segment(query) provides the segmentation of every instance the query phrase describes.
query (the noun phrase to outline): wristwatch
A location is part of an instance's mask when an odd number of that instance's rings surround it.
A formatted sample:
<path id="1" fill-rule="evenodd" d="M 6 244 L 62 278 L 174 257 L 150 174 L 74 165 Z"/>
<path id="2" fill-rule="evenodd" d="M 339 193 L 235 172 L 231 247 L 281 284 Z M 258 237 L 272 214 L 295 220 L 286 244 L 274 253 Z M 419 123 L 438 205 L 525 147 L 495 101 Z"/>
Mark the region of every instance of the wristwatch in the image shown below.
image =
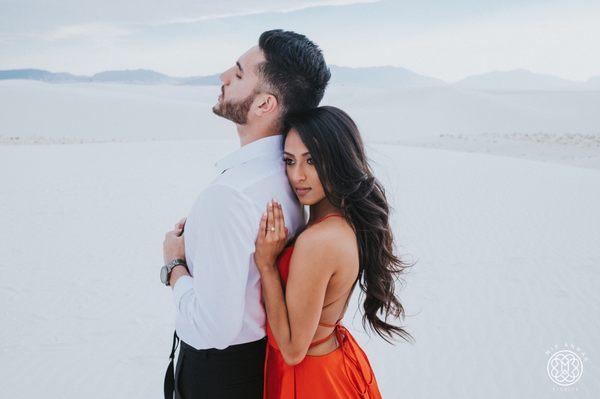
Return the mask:
<path id="1" fill-rule="evenodd" d="M 171 261 L 162 267 L 160 271 L 160 276 L 161 282 L 167 286 L 169 286 L 169 281 L 171 272 L 174 267 L 178 265 L 182 265 L 186 267 L 187 269 L 187 265 L 185 259 L 177 258 Z"/>

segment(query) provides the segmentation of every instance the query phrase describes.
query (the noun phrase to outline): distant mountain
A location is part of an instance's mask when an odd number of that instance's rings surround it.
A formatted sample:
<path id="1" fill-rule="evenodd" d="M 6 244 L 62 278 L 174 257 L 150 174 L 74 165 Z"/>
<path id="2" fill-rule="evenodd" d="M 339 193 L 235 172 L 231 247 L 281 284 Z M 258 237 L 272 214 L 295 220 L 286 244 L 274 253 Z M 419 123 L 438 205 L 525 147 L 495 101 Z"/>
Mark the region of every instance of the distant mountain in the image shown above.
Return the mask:
<path id="1" fill-rule="evenodd" d="M 55 73 L 43 70 L 22 69 L 16 70 L 0 71 L 0 79 L 27 79 L 58 83 L 77 82 L 108 82 L 113 83 L 195 85 L 221 85 L 218 74 L 204 76 L 172 77 L 155 71 L 143 69 L 104 71 L 91 76 L 80 76 L 64 73 Z M 332 84 L 380 88 L 399 88 L 422 87 L 443 86 L 447 84 L 441 80 L 421 75 L 400 67 L 379 67 L 351 68 L 332 65 L 330 68 L 332 73 Z"/>
<path id="2" fill-rule="evenodd" d="M 36 69 L 19 69 L 15 70 L 8 70 L 0 71 L 0 80 L 13 79 L 20 79 L 37 80 L 41 81 L 62 83 L 65 82 L 70 82 L 89 81 L 89 77 L 73 75 L 69 73 L 55 73 L 44 70 Z"/>
<path id="3" fill-rule="evenodd" d="M 145 69 L 104 71 L 90 76 L 80 76 L 67 73 L 56 73 L 44 70 L 34 69 L 0 70 L 0 80 L 15 79 L 25 79 L 56 83 L 90 82 L 103 83 L 144 84 L 153 85 L 151 84 L 195 85 L 221 85 L 217 75 L 184 77 L 173 77 L 154 71 Z"/>
<path id="4" fill-rule="evenodd" d="M 177 79 L 169 77 L 167 75 L 150 70 L 142 69 L 137 69 L 135 70 L 126 70 L 106 71 L 97 73 L 90 78 L 92 82 L 130 83 L 145 84 L 170 84 L 177 83 Z"/>
<path id="5" fill-rule="evenodd" d="M 595 76 L 584 82 L 571 81 L 554 76 L 534 73 L 528 70 L 520 69 L 509 71 L 496 71 L 484 74 L 470 76 L 453 84 L 449 84 L 439 79 L 421 75 L 404 68 L 391 66 L 354 68 L 331 65 L 330 69 L 332 74 L 331 84 L 338 86 L 354 86 L 386 89 L 409 88 L 438 87 L 447 86 L 475 90 L 517 91 L 522 90 L 600 90 L 600 76 Z M 186 85 L 213 85 L 220 86 L 219 74 L 201 76 L 179 77 L 173 77 L 151 70 L 144 69 L 103 71 L 90 76 L 83 76 L 66 73 L 58 73 L 37 69 L 18 69 L 0 71 L 0 80 L 13 79 L 25 79 L 56 83 L 86 82 L 134 84 L 152 85 L 157 84 Z"/>
<path id="6" fill-rule="evenodd" d="M 421 75 L 404 68 L 389 66 L 352 68 L 332 65 L 330 68 L 332 76 L 331 79 L 331 84 L 342 85 L 363 86 L 379 88 L 405 88 L 446 86 L 447 83 L 439 79 Z"/>
<path id="7" fill-rule="evenodd" d="M 498 71 L 477 75 L 470 76 L 455 83 L 454 86 L 462 88 L 481 90 L 560 90 L 585 89 L 585 84 L 582 82 L 577 82 L 564 79 L 551 75 L 539 74 L 523 69 L 517 69 L 509 71 Z"/>

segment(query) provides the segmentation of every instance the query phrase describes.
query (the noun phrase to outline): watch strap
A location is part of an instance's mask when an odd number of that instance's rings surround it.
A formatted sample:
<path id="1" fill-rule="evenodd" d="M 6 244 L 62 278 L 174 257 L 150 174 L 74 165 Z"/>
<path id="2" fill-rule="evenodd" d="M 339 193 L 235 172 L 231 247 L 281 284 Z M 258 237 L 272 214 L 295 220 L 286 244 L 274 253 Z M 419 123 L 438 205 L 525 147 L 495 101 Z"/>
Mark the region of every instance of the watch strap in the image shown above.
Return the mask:
<path id="1" fill-rule="evenodd" d="M 167 272 L 165 285 L 169 286 L 170 275 L 173 268 L 179 265 L 182 265 L 186 267 L 187 270 L 187 264 L 185 260 L 186 259 L 176 258 L 167 263 L 164 267 L 165 267 Z"/>
<path id="2" fill-rule="evenodd" d="M 185 259 L 177 258 L 170 261 L 170 262 L 166 264 L 169 274 L 173 268 L 178 265 L 184 265 L 187 269 L 187 264 Z"/>

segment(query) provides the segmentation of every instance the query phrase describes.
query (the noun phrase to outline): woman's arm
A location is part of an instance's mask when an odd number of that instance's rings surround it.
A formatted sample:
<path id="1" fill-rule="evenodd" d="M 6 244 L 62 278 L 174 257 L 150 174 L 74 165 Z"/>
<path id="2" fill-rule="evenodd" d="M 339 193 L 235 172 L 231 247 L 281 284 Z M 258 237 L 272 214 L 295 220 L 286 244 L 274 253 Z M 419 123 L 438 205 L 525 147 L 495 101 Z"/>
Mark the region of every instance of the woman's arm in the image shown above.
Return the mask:
<path id="1" fill-rule="evenodd" d="M 285 295 L 275 260 L 285 245 L 287 238 L 281 206 L 277 203 L 268 209 L 262 219 L 256 245 L 255 260 L 261 275 L 262 292 L 267 316 L 274 337 L 286 363 L 292 365 L 298 364 L 304 359 L 319 322 L 328 284 L 339 256 L 333 237 L 317 228 L 305 231 L 296 241 L 290 264 L 290 270 Z M 270 231 L 271 226 L 276 231 Z"/>

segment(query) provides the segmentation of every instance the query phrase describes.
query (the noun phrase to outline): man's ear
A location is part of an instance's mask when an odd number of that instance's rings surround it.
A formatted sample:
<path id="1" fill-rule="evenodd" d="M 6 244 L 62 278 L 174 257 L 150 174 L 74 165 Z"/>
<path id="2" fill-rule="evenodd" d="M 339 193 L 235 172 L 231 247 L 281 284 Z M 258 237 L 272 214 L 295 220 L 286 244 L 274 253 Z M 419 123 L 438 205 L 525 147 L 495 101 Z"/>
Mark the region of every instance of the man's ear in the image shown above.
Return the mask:
<path id="1" fill-rule="evenodd" d="M 259 97 L 258 112 L 257 113 L 262 115 L 273 112 L 277 109 L 278 104 L 277 100 L 275 96 L 271 94 L 265 93 Z"/>

